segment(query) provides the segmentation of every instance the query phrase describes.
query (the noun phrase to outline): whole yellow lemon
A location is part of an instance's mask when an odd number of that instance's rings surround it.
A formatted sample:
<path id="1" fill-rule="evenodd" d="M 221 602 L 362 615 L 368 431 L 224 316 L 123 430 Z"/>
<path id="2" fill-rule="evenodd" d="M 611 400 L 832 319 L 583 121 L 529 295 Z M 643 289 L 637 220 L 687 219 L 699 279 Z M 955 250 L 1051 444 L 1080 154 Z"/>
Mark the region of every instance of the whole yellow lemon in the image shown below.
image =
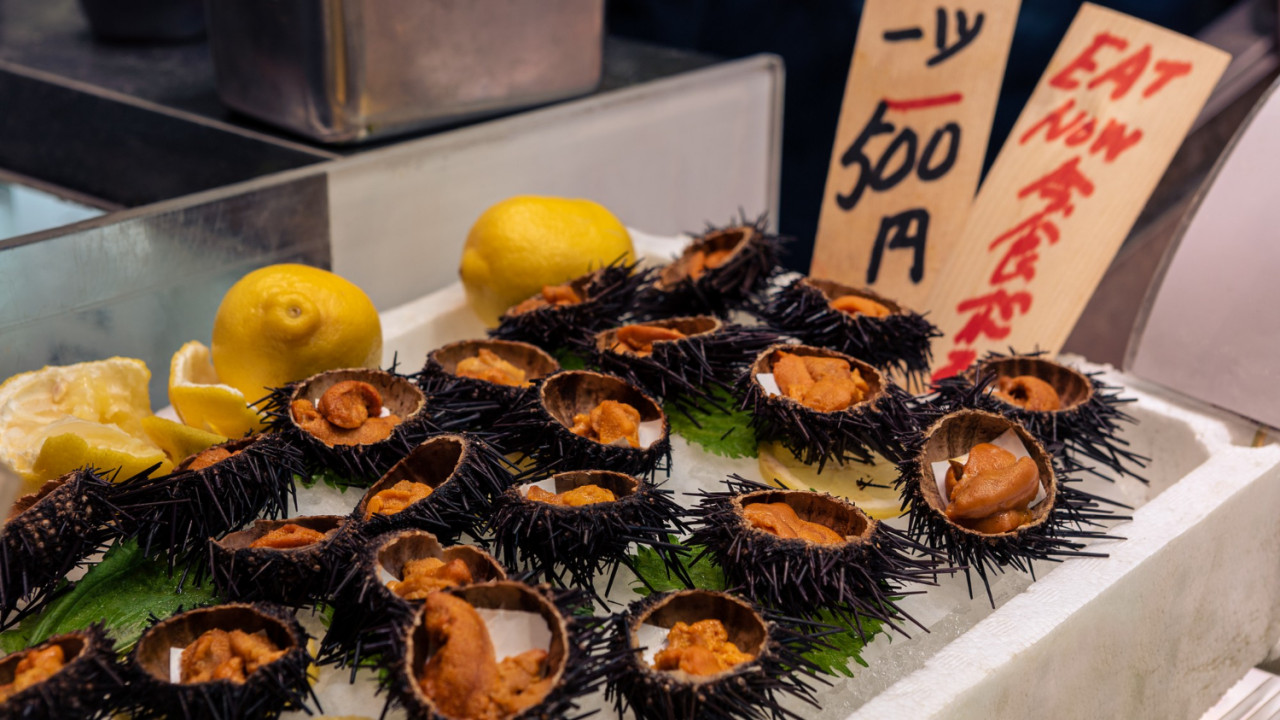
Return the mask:
<path id="1" fill-rule="evenodd" d="M 496 325 L 501 314 L 511 306 L 537 293 L 546 285 L 557 285 L 622 258 L 631 263 L 634 257 L 632 241 L 624 225 L 602 205 L 588 200 L 535 196 L 515 196 L 493 205 L 479 217 L 469 232 L 463 251 L 459 272 L 471 306 L 486 324 Z"/>
<path id="2" fill-rule="evenodd" d="M 239 280 L 225 295 L 215 317 L 211 347 L 212 362 L 219 381 L 241 391 L 250 403 L 262 398 L 273 388 L 330 369 L 352 367 L 376 367 L 381 360 L 382 334 L 377 310 L 366 294 L 356 285 L 328 271 L 297 264 L 279 264 L 255 270 Z"/>

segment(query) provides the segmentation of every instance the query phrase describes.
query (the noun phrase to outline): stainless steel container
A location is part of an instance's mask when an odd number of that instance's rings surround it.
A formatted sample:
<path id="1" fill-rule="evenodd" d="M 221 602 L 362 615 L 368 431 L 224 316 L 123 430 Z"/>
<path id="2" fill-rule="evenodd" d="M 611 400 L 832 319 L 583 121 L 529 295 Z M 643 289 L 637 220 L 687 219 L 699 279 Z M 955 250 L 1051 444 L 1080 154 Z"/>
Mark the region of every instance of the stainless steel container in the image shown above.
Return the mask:
<path id="1" fill-rule="evenodd" d="M 601 71 L 604 0 L 207 0 L 208 28 L 220 98 L 234 110 L 326 143 L 358 142 L 546 102 L 588 92 L 598 84 Z"/>

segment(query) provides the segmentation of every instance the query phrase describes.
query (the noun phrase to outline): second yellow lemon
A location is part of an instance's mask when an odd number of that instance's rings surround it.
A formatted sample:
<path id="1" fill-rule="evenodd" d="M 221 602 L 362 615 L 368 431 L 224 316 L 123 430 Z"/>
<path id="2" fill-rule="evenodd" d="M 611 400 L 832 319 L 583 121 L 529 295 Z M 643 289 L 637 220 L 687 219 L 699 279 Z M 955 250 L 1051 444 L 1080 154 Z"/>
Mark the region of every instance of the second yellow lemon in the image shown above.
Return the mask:
<path id="1" fill-rule="evenodd" d="M 360 288 L 332 272 L 298 264 L 281 264 L 262 268 L 246 275 L 228 291 L 218 309 L 213 328 L 211 357 L 219 381 L 239 390 L 250 403 L 267 395 L 268 390 L 325 370 L 349 367 L 375 367 L 380 362 L 382 343 L 381 324 L 374 304 Z"/>
<path id="2" fill-rule="evenodd" d="M 468 234 L 460 265 L 460 274 L 471 306 L 486 324 L 495 325 L 500 315 L 511 306 L 539 292 L 543 286 L 559 284 L 621 258 L 632 261 L 634 256 L 631 238 L 625 226 L 606 208 L 589 200 L 536 196 L 516 196 L 495 204 L 480 216 Z"/>

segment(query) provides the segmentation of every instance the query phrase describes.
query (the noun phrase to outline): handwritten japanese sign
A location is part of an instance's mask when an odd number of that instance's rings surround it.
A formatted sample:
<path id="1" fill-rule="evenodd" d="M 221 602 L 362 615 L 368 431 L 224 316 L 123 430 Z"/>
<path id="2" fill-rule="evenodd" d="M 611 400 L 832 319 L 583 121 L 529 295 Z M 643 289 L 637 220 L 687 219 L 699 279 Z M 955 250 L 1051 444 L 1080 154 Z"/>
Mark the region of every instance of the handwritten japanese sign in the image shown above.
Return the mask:
<path id="1" fill-rule="evenodd" d="M 943 271 L 926 305 L 945 336 L 934 348 L 936 379 L 960 372 L 986 350 L 1058 351 L 1230 59 L 1228 54 L 1191 39 L 1107 9 L 1085 3 L 1080 10 L 994 164 L 975 201 L 957 251 Z"/>
<path id="2" fill-rule="evenodd" d="M 919 307 L 960 234 L 976 191 L 1020 0 L 972 0 L 935 4 L 894 0 L 866 0 L 840 115 L 810 274 L 856 286 L 869 286 L 909 307 Z"/>

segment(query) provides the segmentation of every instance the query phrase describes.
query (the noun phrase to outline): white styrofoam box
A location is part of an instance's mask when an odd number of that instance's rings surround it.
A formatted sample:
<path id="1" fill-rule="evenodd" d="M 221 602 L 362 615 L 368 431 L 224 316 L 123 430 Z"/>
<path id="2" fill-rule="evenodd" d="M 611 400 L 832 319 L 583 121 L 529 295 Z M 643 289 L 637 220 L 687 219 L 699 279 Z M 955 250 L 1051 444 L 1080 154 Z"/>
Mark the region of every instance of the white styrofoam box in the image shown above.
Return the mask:
<path id="1" fill-rule="evenodd" d="M 644 223 L 649 229 L 669 234 L 700 229 L 709 221 L 726 222 L 741 211 L 777 218 L 781 120 L 782 66 L 777 56 L 760 55 L 389 147 L 327 164 L 333 270 L 365 289 L 383 311 L 455 281 L 462 244 L 472 223 L 487 207 L 511 195 L 532 194 L 584 197 L 604 204 L 626 224 Z"/>

